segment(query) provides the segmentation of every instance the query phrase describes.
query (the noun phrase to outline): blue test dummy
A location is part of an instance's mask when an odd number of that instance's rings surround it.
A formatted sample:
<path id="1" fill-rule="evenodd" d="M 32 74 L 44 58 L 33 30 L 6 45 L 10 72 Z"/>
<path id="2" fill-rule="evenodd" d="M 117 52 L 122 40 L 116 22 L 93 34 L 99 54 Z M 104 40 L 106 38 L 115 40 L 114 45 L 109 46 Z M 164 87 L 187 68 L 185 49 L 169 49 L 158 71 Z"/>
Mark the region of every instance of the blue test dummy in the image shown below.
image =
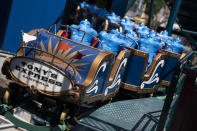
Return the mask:
<path id="1" fill-rule="evenodd" d="M 82 20 L 79 25 L 72 25 L 70 26 L 75 28 L 71 28 L 71 40 L 78 42 L 80 42 L 86 45 L 90 46 L 92 42 L 92 39 L 95 38 L 87 34 L 85 34 L 84 39 L 83 36 L 84 34 L 84 32 L 80 31 L 81 30 L 85 31 L 86 32 L 96 37 L 97 36 L 97 32 L 92 28 L 91 29 L 91 25 L 90 22 L 86 20 Z M 83 40 L 84 41 L 81 41 L 82 39 L 83 37 Z M 73 29 L 76 28 L 77 28 L 77 29 Z M 79 29 L 80 29 L 79 31 L 78 29 Z"/>
<path id="2" fill-rule="evenodd" d="M 160 45 L 161 43 L 163 47 L 165 44 L 164 40 L 163 42 L 161 36 L 161 35 L 156 32 L 153 30 L 152 29 L 149 33 L 149 37 L 153 38 L 155 41 L 160 42 Z"/>
<path id="3" fill-rule="evenodd" d="M 155 31 L 151 30 L 149 33 L 149 36 L 153 38 L 157 36 L 155 35 L 157 35 Z"/>
<path id="4" fill-rule="evenodd" d="M 168 46 L 170 45 L 166 45 L 165 48 L 166 50 L 171 51 L 175 53 L 181 54 L 184 50 L 185 51 L 186 48 L 181 44 L 181 40 L 177 38 L 175 38 L 175 39 L 170 41 L 170 43 L 171 47 Z"/>
<path id="5" fill-rule="evenodd" d="M 180 53 L 179 54 L 186 50 L 185 45 L 184 47 L 181 43 L 181 40 L 179 38 L 175 38 L 173 41 L 173 45 L 172 45 L 174 49 L 175 54 L 176 53 Z"/>
<path id="6" fill-rule="evenodd" d="M 160 38 L 163 42 L 169 42 L 173 39 L 172 38 L 171 36 L 168 36 L 168 32 L 165 30 L 163 31 L 159 34 Z"/>
<path id="7" fill-rule="evenodd" d="M 161 48 L 162 50 L 162 44 L 154 39 L 150 37 L 146 38 L 143 38 L 138 41 L 139 43 L 139 50 L 149 53 L 148 64 L 147 69 L 146 67 L 146 72 L 148 68 L 152 62 L 152 61 L 154 57 L 154 55 L 155 57 L 157 53 Z"/>
<path id="8" fill-rule="evenodd" d="M 133 30 L 135 25 L 136 24 L 132 21 L 126 16 L 123 20 L 122 18 L 120 24 L 122 26 L 123 30 L 124 33 L 126 29 L 128 31 L 129 30 Z"/>
<path id="9" fill-rule="evenodd" d="M 125 47 L 129 47 L 134 48 L 136 47 L 136 45 L 134 41 L 135 40 L 137 40 L 137 37 L 135 37 L 135 33 L 132 31 L 128 31 L 126 34 L 126 35 L 121 34 L 118 30 L 117 28 L 116 30 L 114 29 L 109 33 L 116 35 L 117 39 L 118 38 L 120 39 L 118 40 L 120 44 L 120 46 L 119 50 L 120 50 Z"/>
<path id="10" fill-rule="evenodd" d="M 118 16 L 113 12 L 108 16 L 107 15 L 107 20 L 108 18 L 109 22 L 117 24 L 120 22 L 120 17 Z"/>
<path id="11" fill-rule="evenodd" d="M 137 27 L 136 31 L 139 37 L 145 38 L 143 37 L 148 37 L 149 33 L 149 28 L 147 27 L 142 23 Z"/>
<path id="12" fill-rule="evenodd" d="M 108 33 L 104 31 L 101 31 L 99 34 L 99 38 L 101 42 L 102 40 L 102 46 L 100 42 L 97 48 L 100 49 L 113 52 L 115 55 L 115 56 L 117 55 L 119 51 L 121 46 L 122 46 L 122 42 L 123 42 L 118 36 L 117 32 L 114 30 L 111 31 L 113 32 Z"/>
<path id="13" fill-rule="evenodd" d="M 142 23 L 140 24 L 136 27 L 136 32 L 138 32 L 139 30 L 143 30 L 141 29 L 145 27 L 144 23 Z"/>
<path id="14" fill-rule="evenodd" d="M 81 3 L 80 4 L 80 8 L 82 8 L 87 9 L 89 5 L 84 1 Z"/>
<path id="15" fill-rule="evenodd" d="M 125 43 L 127 44 L 127 47 L 135 48 L 137 46 L 135 42 L 138 42 L 139 38 L 137 38 L 135 32 L 133 32 L 132 30 L 129 30 L 127 32 L 126 35 L 128 38 L 126 38 L 126 42 Z M 130 38 L 132 38 L 130 39 Z M 134 41 L 136 41 L 134 42 Z M 128 42 L 129 41 L 129 42 Z"/>

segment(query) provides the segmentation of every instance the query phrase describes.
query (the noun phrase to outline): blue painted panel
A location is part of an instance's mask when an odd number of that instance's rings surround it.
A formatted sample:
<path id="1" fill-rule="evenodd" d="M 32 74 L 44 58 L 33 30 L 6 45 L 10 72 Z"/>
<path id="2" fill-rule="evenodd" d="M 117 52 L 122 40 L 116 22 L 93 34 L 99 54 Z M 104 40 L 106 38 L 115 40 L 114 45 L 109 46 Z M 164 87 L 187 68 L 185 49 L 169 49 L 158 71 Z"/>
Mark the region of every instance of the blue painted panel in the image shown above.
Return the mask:
<path id="1" fill-rule="evenodd" d="M 113 61 L 114 60 L 110 59 L 107 65 L 106 69 L 107 71 L 101 76 L 103 80 L 103 84 L 102 82 L 101 85 L 98 86 L 102 88 L 100 93 L 104 93 L 107 86 L 106 84 L 109 76 L 111 64 Z"/>
<path id="2" fill-rule="evenodd" d="M 144 83 L 144 88 L 152 88 L 156 85 L 157 85 L 159 81 L 160 80 L 157 81 L 156 79 L 160 78 L 158 79 L 160 79 L 161 73 L 163 69 L 163 66 L 166 64 L 160 64 L 158 62 L 157 66 L 159 64 L 158 69 L 156 66 L 154 70 L 156 70 L 154 74 L 154 71 L 151 77 L 150 77 L 148 81 L 151 81 L 148 83 Z M 163 61 L 162 59 L 160 62 Z M 145 80 L 144 82 L 146 82 Z"/>
<path id="3" fill-rule="evenodd" d="M 125 63 L 125 58 L 121 63 L 117 72 L 117 74 L 114 79 L 112 83 L 113 84 L 109 86 L 111 87 L 107 87 L 108 89 L 107 90 L 107 94 L 111 94 L 115 92 L 116 90 L 116 89 L 120 88 L 120 83 L 118 82 L 122 81 L 126 68 L 126 66 L 128 59 Z"/>
<path id="4" fill-rule="evenodd" d="M 125 83 L 137 86 L 141 86 L 140 85 L 142 81 L 143 80 L 141 80 L 144 67 L 144 66 L 146 59 L 146 58 L 138 56 L 131 55 L 128 61 L 128 63 L 126 69 L 125 75 L 123 81 Z"/>
<path id="5" fill-rule="evenodd" d="M 86 91 L 86 95 L 97 96 L 95 95 L 103 94 L 106 88 L 106 81 L 108 77 L 107 77 L 109 73 L 109 70 L 111 63 L 112 60 L 111 60 L 107 61 L 108 62 L 102 64 L 99 68 L 94 80 L 90 86 Z"/>
<path id="6" fill-rule="evenodd" d="M 178 60 L 179 59 L 169 56 L 168 57 L 165 62 L 165 64 L 162 71 L 161 75 L 161 79 L 167 81 L 169 81 L 170 83 L 173 73 L 174 73 L 173 68 L 175 67 Z"/>
<path id="7" fill-rule="evenodd" d="M 14 53 L 16 52 L 19 47 L 21 40 L 21 36 L 20 32 L 21 28 L 25 32 L 27 32 L 33 29 L 38 28 L 47 28 L 51 26 L 60 15 L 64 9 L 65 4 L 67 0 L 60 0 L 56 1 L 52 0 L 13 0 L 12 7 L 10 15 L 4 42 L 2 48 L 4 50 L 9 50 Z"/>
<path id="8" fill-rule="evenodd" d="M 105 90 L 106 90 L 106 86 L 107 80 L 109 73 L 112 60 L 111 60 L 107 63 L 106 70 L 104 73 L 100 74 L 100 77 L 99 75 L 101 82 L 100 80 L 98 86 L 99 90 L 98 93 L 96 95 L 100 94 L 104 94 Z"/>

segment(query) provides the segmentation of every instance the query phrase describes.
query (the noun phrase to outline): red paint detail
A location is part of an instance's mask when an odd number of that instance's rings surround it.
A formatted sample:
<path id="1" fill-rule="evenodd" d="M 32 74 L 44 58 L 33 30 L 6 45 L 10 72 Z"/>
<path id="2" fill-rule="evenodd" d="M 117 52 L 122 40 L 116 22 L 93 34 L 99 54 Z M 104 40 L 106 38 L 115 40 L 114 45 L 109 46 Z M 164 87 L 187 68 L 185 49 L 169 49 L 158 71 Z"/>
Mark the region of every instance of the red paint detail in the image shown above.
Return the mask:
<path id="1" fill-rule="evenodd" d="M 60 45 L 59 46 L 59 50 L 67 50 L 71 48 L 73 48 L 73 47 L 61 41 Z"/>
<path id="2" fill-rule="evenodd" d="M 81 59 L 84 55 L 79 52 L 78 52 L 76 56 L 75 55 L 75 59 Z"/>

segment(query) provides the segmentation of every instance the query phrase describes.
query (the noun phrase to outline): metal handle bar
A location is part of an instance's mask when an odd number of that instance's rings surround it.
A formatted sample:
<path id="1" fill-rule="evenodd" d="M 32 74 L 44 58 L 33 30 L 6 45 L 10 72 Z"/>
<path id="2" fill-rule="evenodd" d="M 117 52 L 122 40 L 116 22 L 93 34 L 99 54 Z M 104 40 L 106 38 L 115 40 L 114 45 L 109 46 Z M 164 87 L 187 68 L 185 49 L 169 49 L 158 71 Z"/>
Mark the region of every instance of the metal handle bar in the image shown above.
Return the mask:
<path id="1" fill-rule="evenodd" d="M 137 45 L 137 49 L 139 49 L 139 45 L 137 41 L 130 37 L 125 34 L 125 36 L 124 34 L 125 38 L 128 38 L 132 40 L 134 42 L 128 47 L 132 47 L 133 44 L 136 44 Z"/>

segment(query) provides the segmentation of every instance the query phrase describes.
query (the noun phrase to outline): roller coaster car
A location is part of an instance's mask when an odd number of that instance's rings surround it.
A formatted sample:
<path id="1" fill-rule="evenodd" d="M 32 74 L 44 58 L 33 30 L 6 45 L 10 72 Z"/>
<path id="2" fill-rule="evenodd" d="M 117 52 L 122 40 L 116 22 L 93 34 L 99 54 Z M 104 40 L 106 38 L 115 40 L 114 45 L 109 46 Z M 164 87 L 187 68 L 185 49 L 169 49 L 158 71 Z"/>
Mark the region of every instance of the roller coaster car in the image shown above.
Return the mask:
<path id="1" fill-rule="evenodd" d="M 131 55 L 129 59 L 128 58 L 127 68 L 126 66 L 127 71 L 125 73 L 125 77 L 124 77 L 122 82 L 121 87 L 127 90 L 133 91 L 139 93 L 152 93 L 157 89 L 160 78 L 161 73 L 165 62 L 165 60 L 167 57 L 167 56 L 160 53 L 155 56 L 150 66 L 146 72 L 146 69 L 148 65 L 148 61 L 149 53 L 134 49 L 130 49 L 131 53 Z"/>
<path id="2" fill-rule="evenodd" d="M 115 58 L 114 53 L 95 48 L 95 43 L 101 43 L 98 38 L 82 30 L 73 27 L 61 25 L 60 26 L 58 33 L 56 33 L 57 25 L 53 25 L 55 33 L 52 33 L 52 27 L 48 30 L 42 29 L 31 30 L 28 34 L 22 33 L 23 41 L 16 55 L 5 60 L 2 71 L 9 78 L 13 81 L 8 90 L 4 91 L 3 102 L 12 106 L 11 108 L 27 104 L 27 108 L 31 113 L 31 108 L 38 110 L 32 112 L 39 115 L 43 119 L 49 121 L 49 123 L 56 124 L 60 121 L 61 124 L 65 124 L 65 119 L 74 118 L 79 107 L 92 107 L 110 99 L 118 92 L 120 87 L 139 93 L 153 93 L 157 88 L 166 60 L 170 59 L 167 55 L 160 53 L 155 56 L 152 62 L 148 66 L 149 53 L 127 47 L 122 49 Z M 81 37 L 82 37 L 80 42 L 73 41 L 69 38 L 72 30 L 69 28 L 73 28 L 84 33 Z M 92 46 L 88 46 L 82 43 L 87 39 L 86 35 L 92 36 L 93 40 Z M 37 108 L 32 108 L 35 104 Z M 168 67 L 166 64 L 165 72 Z"/>
<path id="3" fill-rule="evenodd" d="M 173 70 L 176 65 L 176 63 L 177 63 L 179 59 L 183 58 L 186 54 L 187 53 L 183 53 L 179 54 L 169 51 L 165 50 L 161 50 L 167 55 L 167 58 L 165 60 L 165 65 L 163 67 L 161 75 L 161 81 L 159 83 L 160 85 L 169 86 L 170 84 L 170 82 L 172 78 L 172 76 L 174 72 Z"/>
<path id="4" fill-rule="evenodd" d="M 66 103 L 94 103 L 98 101 L 103 101 L 109 99 L 117 93 L 120 86 L 121 79 L 122 79 L 127 61 L 130 53 L 128 49 L 125 49 L 120 52 L 117 57 L 115 63 L 113 63 L 114 56 L 113 53 L 101 50 L 75 42 L 69 39 L 59 36 L 48 31 L 43 29 L 36 30 L 30 31 L 27 37 L 35 37 L 35 39 L 28 42 L 22 43 L 20 48 L 18 51 L 16 56 L 7 59 L 4 64 L 5 74 L 15 83 L 23 87 L 25 91 L 29 92 L 35 96 L 39 95 L 44 96 Z M 83 32 L 87 35 L 89 33 Z"/>
<path id="5" fill-rule="evenodd" d="M 126 71 L 123 80 L 121 84 L 121 87 L 127 90 L 133 91 L 141 94 L 144 93 L 151 93 L 155 92 L 159 85 L 169 86 L 173 74 L 173 70 L 176 65 L 177 61 L 184 56 L 185 56 L 185 53 L 179 54 L 175 53 L 165 50 L 161 49 L 163 50 L 155 56 L 152 62 L 148 68 L 148 62 L 149 54 L 146 52 L 135 49 L 130 49 L 131 53 L 131 55 L 128 60 L 127 66 L 126 67 Z"/>

